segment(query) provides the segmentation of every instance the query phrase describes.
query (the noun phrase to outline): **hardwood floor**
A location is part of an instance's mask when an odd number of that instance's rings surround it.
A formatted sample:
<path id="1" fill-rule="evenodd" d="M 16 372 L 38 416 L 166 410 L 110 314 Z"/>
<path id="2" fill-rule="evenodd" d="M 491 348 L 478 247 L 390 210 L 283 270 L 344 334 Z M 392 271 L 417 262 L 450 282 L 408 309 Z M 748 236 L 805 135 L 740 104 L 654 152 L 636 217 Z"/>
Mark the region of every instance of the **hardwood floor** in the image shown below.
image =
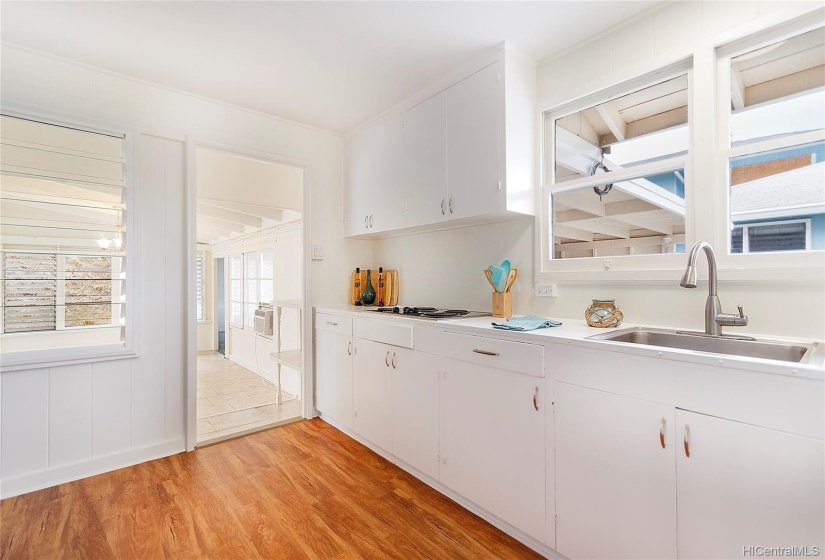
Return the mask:
<path id="1" fill-rule="evenodd" d="M 149 559 L 175 558 L 248 559 L 371 559 L 390 558 L 419 559 L 542 558 L 534 552 L 317 418 L 276 428 L 204 448 L 0 501 L 0 559 L 90 558 Z"/>

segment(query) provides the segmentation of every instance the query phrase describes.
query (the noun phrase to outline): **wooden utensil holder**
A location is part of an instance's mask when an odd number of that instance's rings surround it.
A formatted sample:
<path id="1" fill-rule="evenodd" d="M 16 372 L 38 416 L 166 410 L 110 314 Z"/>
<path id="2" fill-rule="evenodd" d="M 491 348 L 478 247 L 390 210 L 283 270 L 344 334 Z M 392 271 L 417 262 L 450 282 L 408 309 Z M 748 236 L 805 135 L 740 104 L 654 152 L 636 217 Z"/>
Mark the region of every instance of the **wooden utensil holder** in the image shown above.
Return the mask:
<path id="1" fill-rule="evenodd" d="M 493 317 L 502 318 L 508 318 L 512 317 L 512 292 L 492 292 L 492 311 Z"/>

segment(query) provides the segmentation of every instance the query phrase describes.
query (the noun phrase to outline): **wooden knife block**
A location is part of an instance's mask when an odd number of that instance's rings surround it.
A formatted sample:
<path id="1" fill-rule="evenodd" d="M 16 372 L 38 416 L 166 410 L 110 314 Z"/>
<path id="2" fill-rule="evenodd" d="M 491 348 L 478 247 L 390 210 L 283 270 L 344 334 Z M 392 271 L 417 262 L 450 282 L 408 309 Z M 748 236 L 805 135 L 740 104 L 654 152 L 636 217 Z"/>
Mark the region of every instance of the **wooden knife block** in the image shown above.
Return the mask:
<path id="1" fill-rule="evenodd" d="M 512 317 L 512 292 L 492 292 L 492 313 L 494 317 L 501 318 L 508 318 Z"/>

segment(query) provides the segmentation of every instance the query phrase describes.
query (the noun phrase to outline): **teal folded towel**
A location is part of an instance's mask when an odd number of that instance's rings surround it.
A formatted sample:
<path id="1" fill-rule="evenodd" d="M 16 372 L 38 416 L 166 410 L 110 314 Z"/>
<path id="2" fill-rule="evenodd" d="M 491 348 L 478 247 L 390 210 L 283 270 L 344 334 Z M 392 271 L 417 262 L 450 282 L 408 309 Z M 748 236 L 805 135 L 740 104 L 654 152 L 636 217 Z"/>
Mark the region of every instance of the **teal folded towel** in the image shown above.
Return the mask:
<path id="1" fill-rule="evenodd" d="M 526 331 L 544 328 L 562 326 L 561 322 L 556 321 L 532 315 L 521 317 L 516 317 L 508 319 L 505 323 L 497 323 L 493 322 L 492 326 L 497 329 L 516 331 Z"/>

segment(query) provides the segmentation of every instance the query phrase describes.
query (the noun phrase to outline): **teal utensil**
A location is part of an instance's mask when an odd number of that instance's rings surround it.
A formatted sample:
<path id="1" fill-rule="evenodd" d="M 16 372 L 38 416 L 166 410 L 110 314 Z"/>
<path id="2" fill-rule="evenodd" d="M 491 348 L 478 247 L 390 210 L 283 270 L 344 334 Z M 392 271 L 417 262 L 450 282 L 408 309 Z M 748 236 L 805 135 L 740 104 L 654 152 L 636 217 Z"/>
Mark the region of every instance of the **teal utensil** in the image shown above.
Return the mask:
<path id="1" fill-rule="evenodd" d="M 496 284 L 498 287 L 497 292 L 504 292 L 509 274 L 511 269 L 511 265 L 510 261 L 505 259 L 501 264 L 500 268 L 502 272 L 498 282 Z"/>
<path id="2" fill-rule="evenodd" d="M 501 290 L 500 286 L 503 279 L 507 279 L 502 268 L 497 266 L 491 266 L 492 276 L 492 280 L 493 284 L 496 288 L 496 291 L 500 292 Z"/>

